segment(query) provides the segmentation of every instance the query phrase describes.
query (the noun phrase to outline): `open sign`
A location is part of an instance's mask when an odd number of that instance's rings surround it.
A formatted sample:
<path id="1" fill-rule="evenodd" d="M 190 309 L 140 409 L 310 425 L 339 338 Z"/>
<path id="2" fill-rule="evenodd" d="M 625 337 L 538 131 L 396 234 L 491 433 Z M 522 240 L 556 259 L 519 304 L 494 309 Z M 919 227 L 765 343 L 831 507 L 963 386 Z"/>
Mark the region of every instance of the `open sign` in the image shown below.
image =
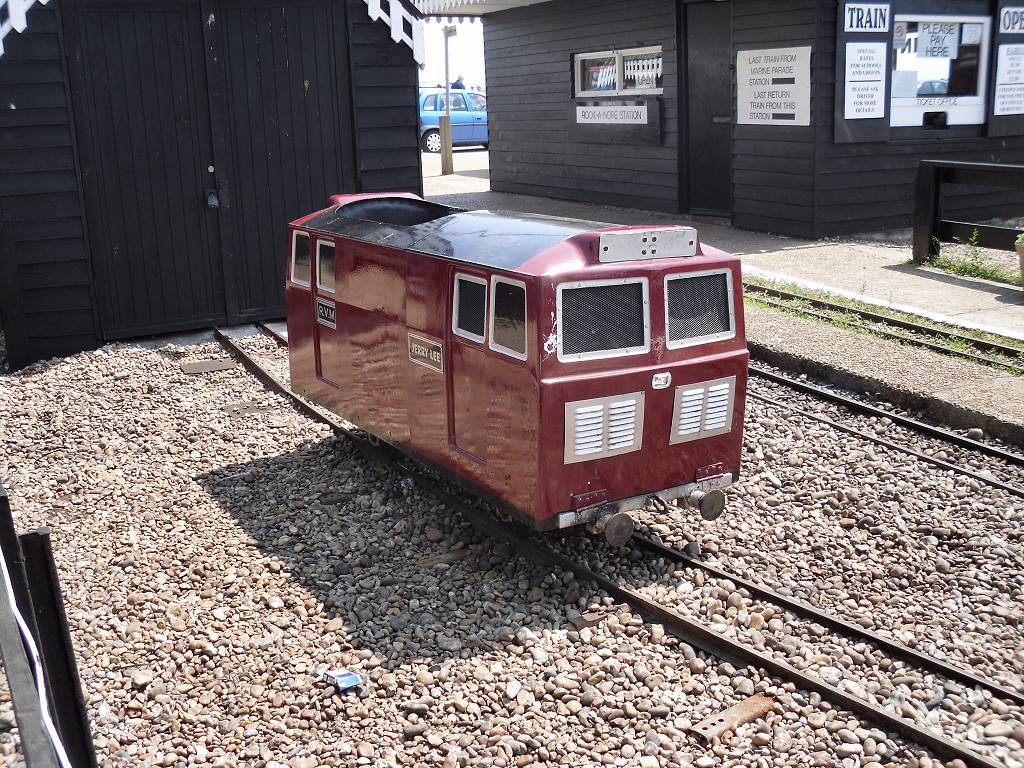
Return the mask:
<path id="1" fill-rule="evenodd" d="M 1006 7 L 1000 13 L 1000 23 L 999 32 L 1003 34 L 1024 34 L 1024 7 Z"/>

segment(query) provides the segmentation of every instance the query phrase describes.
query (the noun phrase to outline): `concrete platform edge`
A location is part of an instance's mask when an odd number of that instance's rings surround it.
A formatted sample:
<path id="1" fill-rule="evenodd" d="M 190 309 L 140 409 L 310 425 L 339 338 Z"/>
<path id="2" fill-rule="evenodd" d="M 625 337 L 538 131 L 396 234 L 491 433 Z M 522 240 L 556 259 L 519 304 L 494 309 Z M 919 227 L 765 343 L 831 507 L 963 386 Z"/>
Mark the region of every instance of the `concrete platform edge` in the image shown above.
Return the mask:
<path id="1" fill-rule="evenodd" d="M 1024 444 L 1024 425 L 999 419 L 989 414 L 979 412 L 951 402 L 896 387 L 871 377 L 862 376 L 819 361 L 770 348 L 758 343 L 748 341 L 748 347 L 755 362 L 762 361 L 796 375 L 804 374 L 813 379 L 833 385 L 857 394 L 871 393 L 879 395 L 897 407 L 923 414 L 929 419 L 948 427 L 960 429 L 981 428 L 986 435 L 998 438 L 1012 444 Z"/>
<path id="2" fill-rule="evenodd" d="M 914 306 L 890 302 L 874 297 L 838 288 L 822 283 L 766 270 L 744 264 L 742 268 L 743 274 L 774 282 L 787 283 L 809 290 L 824 292 L 849 299 L 919 316 L 935 322 L 998 335 L 1024 342 L 1024 332 L 1010 328 L 978 323 L 952 316 L 936 313 Z"/>

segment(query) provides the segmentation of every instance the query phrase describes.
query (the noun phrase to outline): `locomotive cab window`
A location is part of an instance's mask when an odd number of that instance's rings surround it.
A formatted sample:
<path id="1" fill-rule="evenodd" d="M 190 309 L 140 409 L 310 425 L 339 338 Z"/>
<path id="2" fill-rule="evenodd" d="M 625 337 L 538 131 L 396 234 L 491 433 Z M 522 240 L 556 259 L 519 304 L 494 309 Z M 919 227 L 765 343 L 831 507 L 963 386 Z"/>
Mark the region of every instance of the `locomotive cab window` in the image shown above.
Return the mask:
<path id="1" fill-rule="evenodd" d="M 558 335 L 558 359 L 564 361 L 619 357 L 650 352 L 650 327 L 648 307 L 648 283 L 646 278 L 624 278 L 560 284 L 557 289 Z"/>
<path id="2" fill-rule="evenodd" d="M 668 275 L 665 280 L 665 317 L 668 348 L 674 349 L 733 338 L 735 334 L 732 292 L 732 274 L 730 270 L 712 270 Z"/>
<path id="3" fill-rule="evenodd" d="M 478 342 L 483 344 L 486 313 L 486 300 L 487 282 L 482 278 L 458 273 L 455 277 L 453 305 L 453 332 L 458 336 Z"/>
<path id="4" fill-rule="evenodd" d="M 311 248 L 309 235 L 303 232 L 295 231 L 293 235 L 292 262 L 291 267 L 291 278 L 293 282 L 308 287 L 311 279 Z"/>
<path id="5" fill-rule="evenodd" d="M 490 319 L 490 348 L 494 350 L 521 360 L 527 360 L 526 315 L 526 288 L 523 282 L 494 276 L 491 283 L 492 299 L 492 307 Z"/>
<path id="6" fill-rule="evenodd" d="M 335 247 L 333 243 L 325 241 L 318 241 L 317 246 L 317 285 L 320 289 L 331 292 L 335 292 Z"/>

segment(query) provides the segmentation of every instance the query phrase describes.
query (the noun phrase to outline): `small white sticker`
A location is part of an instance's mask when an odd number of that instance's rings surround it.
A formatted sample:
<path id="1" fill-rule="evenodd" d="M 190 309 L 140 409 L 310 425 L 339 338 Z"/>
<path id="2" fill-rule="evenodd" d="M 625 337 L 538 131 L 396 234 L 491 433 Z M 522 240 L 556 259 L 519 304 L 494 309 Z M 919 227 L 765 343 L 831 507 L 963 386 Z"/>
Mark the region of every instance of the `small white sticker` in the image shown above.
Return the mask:
<path id="1" fill-rule="evenodd" d="M 980 45 L 982 41 L 983 24 L 978 23 L 965 23 L 962 28 L 961 45 Z"/>

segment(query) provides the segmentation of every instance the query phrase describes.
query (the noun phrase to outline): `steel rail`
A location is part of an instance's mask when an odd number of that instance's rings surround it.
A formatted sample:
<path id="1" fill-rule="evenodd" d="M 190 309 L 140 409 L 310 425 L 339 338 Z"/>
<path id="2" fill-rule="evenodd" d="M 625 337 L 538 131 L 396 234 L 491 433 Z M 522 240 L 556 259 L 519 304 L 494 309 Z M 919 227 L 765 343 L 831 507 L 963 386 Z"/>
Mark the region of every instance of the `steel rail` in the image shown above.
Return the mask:
<path id="1" fill-rule="evenodd" d="M 814 621 L 844 634 L 865 640 L 888 652 L 892 656 L 918 665 L 938 674 L 974 687 L 987 690 L 995 695 L 1024 707 L 1024 693 L 1013 690 L 975 674 L 970 671 L 921 652 L 839 617 L 822 611 L 801 600 L 783 595 L 768 587 L 738 576 L 677 549 L 655 541 L 641 534 L 635 534 L 633 538 L 635 544 L 654 555 L 702 570 L 715 578 L 728 580 L 758 597 L 781 606 L 797 615 Z"/>
<path id="2" fill-rule="evenodd" d="M 288 338 L 283 334 L 272 327 L 267 323 L 263 321 L 260 321 L 256 323 L 259 330 L 275 340 L 280 346 L 287 347 L 288 345 Z"/>
<path id="3" fill-rule="evenodd" d="M 907 447 L 851 427 L 803 409 L 748 391 L 748 398 L 799 414 L 805 417 L 830 426 L 835 429 L 858 437 L 933 465 L 971 478 L 1019 497 L 1024 497 L 1024 489 L 997 479 L 989 478 L 967 468 L 944 461 Z"/>
<path id="4" fill-rule="evenodd" d="M 766 294 L 780 299 L 804 301 L 817 308 L 837 312 L 852 314 L 868 321 L 885 324 L 933 337 L 945 338 L 972 345 L 981 350 L 1004 355 L 1010 358 L 1020 357 L 1024 359 L 1024 349 L 1008 345 L 977 338 L 959 333 L 917 323 L 858 308 L 850 307 L 820 299 L 755 284 L 744 283 L 744 292 Z M 1024 371 L 1020 366 L 986 358 L 966 353 L 967 357 L 976 357 L 987 362 Z M 960 350 L 924 342 L 925 346 L 937 347 L 941 351 L 953 354 L 959 354 Z M 898 338 L 906 339 L 921 344 L 921 340 L 899 334 L 891 334 Z M 835 318 L 813 313 L 808 313 L 831 320 Z M 804 310 L 783 305 L 788 309 Z"/>
<path id="5" fill-rule="evenodd" d="M 468 505 L 420 474 L 417 481 L 485 533 L 504 540 L 531 559 L 572 572 L 577 578 L 591 581 L 608 594 L 631 605 L 642 615 L 663 624 L 666 629 L 684 641 L 718 658 L 744 666 L 758 667 L 777 677 L 787 679 L 802 689 L 817 693 L 829 701 L 900 734 L 946 758 L 958 759 L 971 768 L 1000 768 L 1000 764 L 937 732 L 920 726 L 891 712 L 839 689 L 815 676 L 805 674 L 787 663 L 744 644 L 725 637 L 669 608 L 652 601 L 633 588 L 621 585 L 610 578 L 532 539 L 532 532 L 517 523 L 506 523 Z M 354 444 L 369 455 L 384 459 L 393 466 L 405 471 L 405 467 L 391 459 L 381 450 L 369 449 L 346 428 L 318 411 L 289 390 L 233 340 L 218 329 L 215 337 L 238 358 L 262 383 L 298 404 L 302 413 L 331 427 L 340 433 L 352 436 Z"/>
<path id="6" fill-rule="evenodd" d="M 815 385 L 775 373 L 754 364 L 749 364 L 750 372 L 761 378 L 842 406 L 859 413 L 880 418 L 887 418 L 897 425 L 943 441 L 999 459 L 1009 464 L 1024 467 L 1024 455 L 1006 450 L 906 416 L 901 415 Z"/>
<path id="7" fill-rule="evenodd" d="M 960 358 L 976 364 L 991 367 L 999 367 L 1010 371 L 1016 375 L 1024 375 L 1024 368 L 1011 362 L 1005 361 L 964 350 L 951 347 L 909 335 L 889 330 L 851 322 L 813 310 L 789 305 L 783 302 L 764 297 L 758 296 L 754 300 L 773 308 L 820 320 L 827 323 L 865 330 L 872 334 L 905 344 L 926 349 L 945 355 Z"/>

